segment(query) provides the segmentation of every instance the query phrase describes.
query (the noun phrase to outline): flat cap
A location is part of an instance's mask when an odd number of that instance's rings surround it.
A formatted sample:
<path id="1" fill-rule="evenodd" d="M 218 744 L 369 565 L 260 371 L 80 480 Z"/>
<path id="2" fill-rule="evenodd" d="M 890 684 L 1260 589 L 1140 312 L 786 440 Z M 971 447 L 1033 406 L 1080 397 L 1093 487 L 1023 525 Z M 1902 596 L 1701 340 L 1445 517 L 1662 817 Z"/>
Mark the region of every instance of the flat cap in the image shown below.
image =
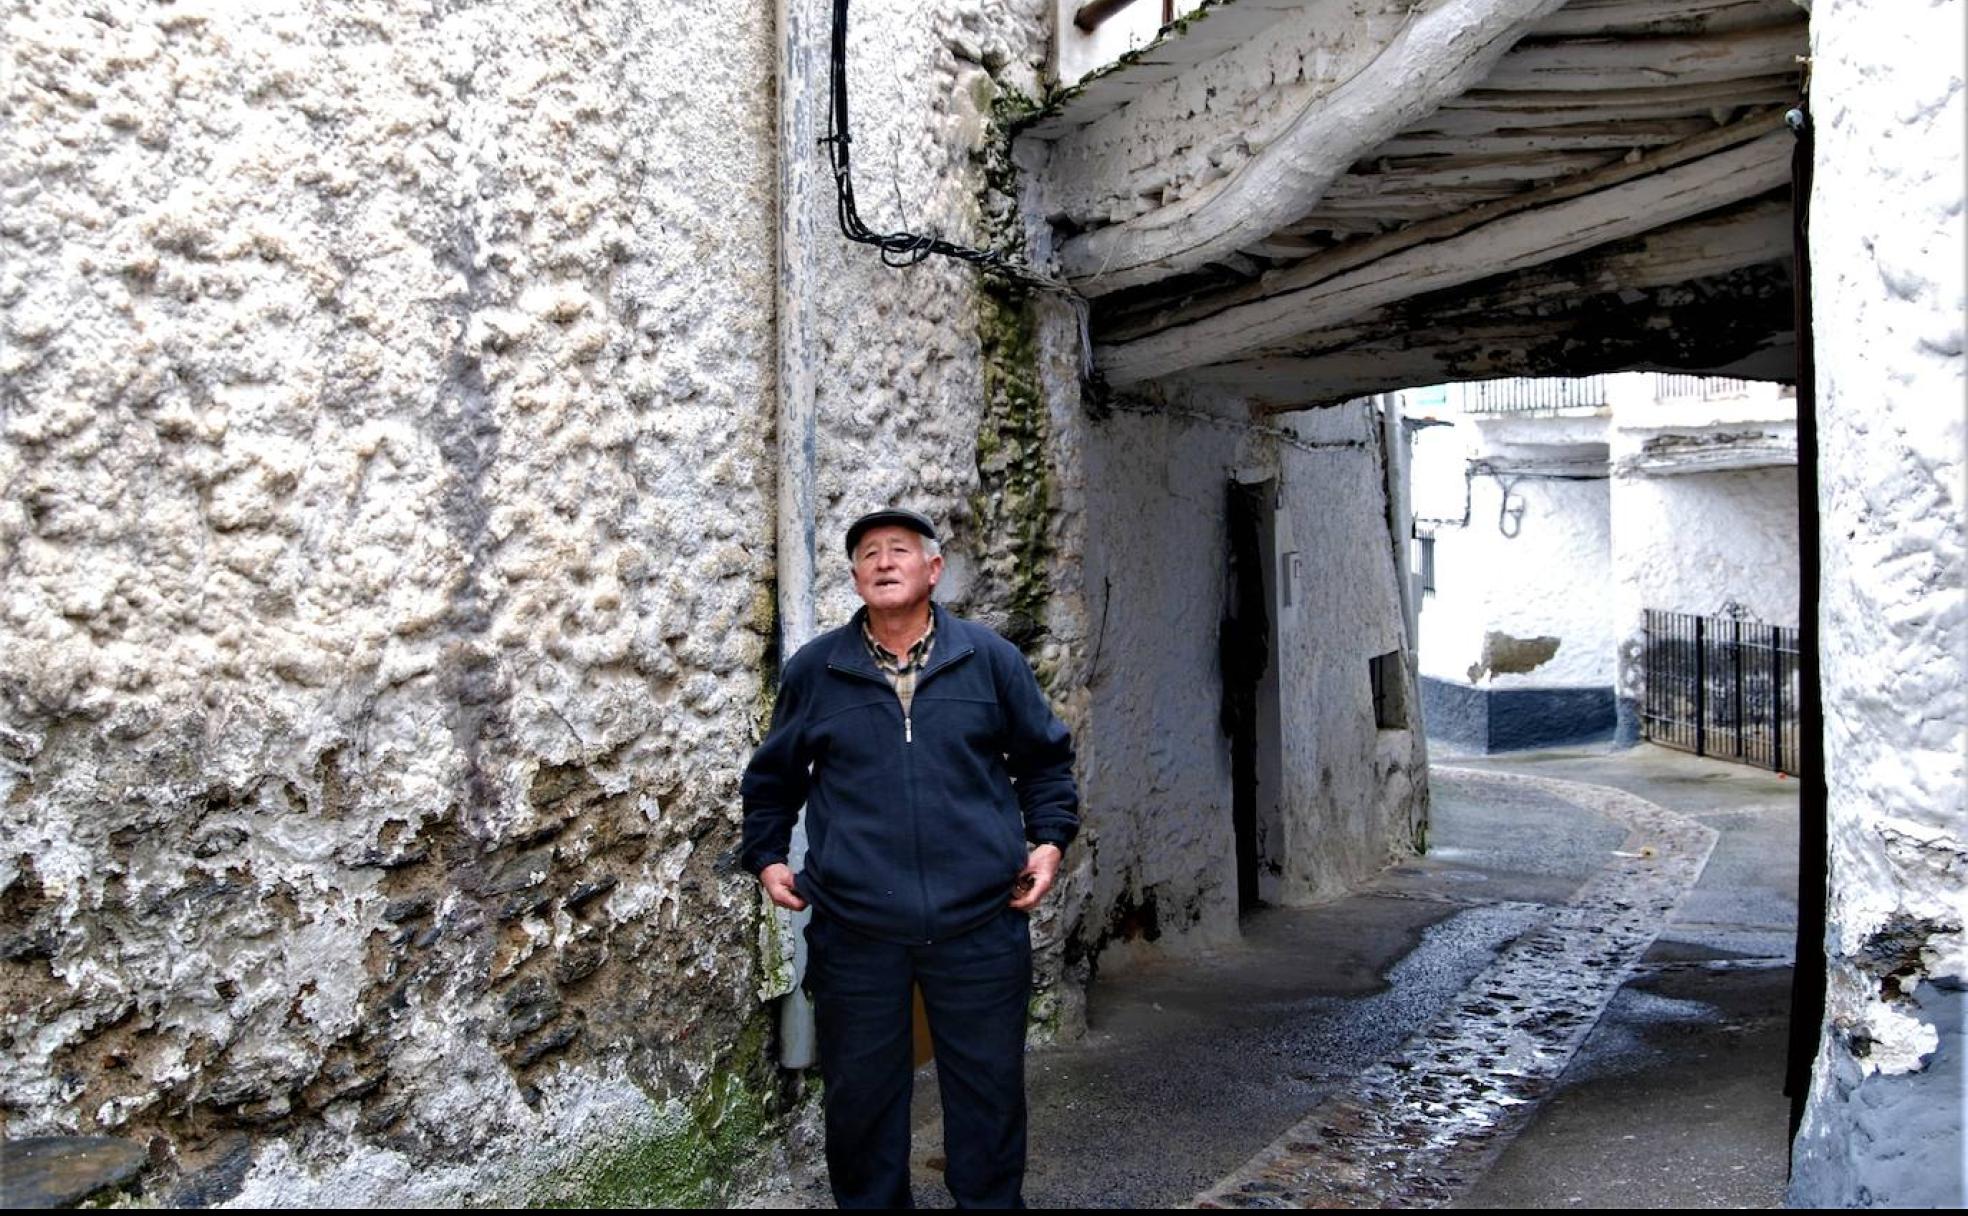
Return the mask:
<path id="1" fill-rule="evenodd" d="M 876 527 L 899 526 L 916 532 L 932 540 L 939 540 L 934 524 L 925 516 L 909 509 L 891 507 L 867 513 L 855 520 L 847 529 L 845 547 L 848 556 L 852 558 L 858 542 L 866 532 Z"/>

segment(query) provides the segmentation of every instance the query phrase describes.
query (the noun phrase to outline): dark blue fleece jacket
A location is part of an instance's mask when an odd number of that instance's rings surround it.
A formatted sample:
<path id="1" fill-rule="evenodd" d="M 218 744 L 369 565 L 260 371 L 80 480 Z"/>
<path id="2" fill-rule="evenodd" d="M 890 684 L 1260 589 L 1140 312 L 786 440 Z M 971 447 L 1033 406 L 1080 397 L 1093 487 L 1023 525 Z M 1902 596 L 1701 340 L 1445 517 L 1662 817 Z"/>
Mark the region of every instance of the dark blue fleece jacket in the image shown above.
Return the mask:
<path id="1" fill-rule="evenodd" d="M 864 934 L 898 942 L 937 941 L 975 928 L 1003 909 L 1028 856 L 1027 842 L 1068 845 L 1078 829 L 1071 737 L 1048 705 L 1022 653 L 994 632 L 936 607 L 936 635 L 929 665 L 919 676 L 908 721 L 893 689 L 875 665 L 862 638 L 862 615 L 802 647 L 783 669 L 771 730 L 755 753 L 741 782 L 745 817 L 741 862 L 752 874 L 787 859 L 793 822 L 804 803 L 808 849 L 796 888 L 816 908 Z"/>

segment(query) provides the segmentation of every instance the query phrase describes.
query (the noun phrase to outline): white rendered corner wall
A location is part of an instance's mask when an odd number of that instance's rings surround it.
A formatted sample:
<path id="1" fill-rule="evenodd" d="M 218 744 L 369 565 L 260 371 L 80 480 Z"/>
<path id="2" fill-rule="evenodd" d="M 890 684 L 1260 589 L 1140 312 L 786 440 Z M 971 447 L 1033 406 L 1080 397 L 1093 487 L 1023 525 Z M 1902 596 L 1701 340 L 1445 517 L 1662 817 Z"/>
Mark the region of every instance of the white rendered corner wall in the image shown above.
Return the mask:
<path id="1" fill-rule="evenodd" d="M 1812 7 L 1811 105 L 1817 157 L 1810 221 L 1817 370 L 1822 554 L 1821 643 L 1829 833 L 1827 1012 L 1803 1125 L 1793 1146 L 1790 1202 L 1804 1206 L 1959 1206 L 1963 1201 L 1964 942 L 1964 804 L 1968 804 L 1968 600 L 1964 532 L 1964 270 L 1968 257 L 1964 228 L 1964 6 L 1954 3 L 1818 0 Z"/>

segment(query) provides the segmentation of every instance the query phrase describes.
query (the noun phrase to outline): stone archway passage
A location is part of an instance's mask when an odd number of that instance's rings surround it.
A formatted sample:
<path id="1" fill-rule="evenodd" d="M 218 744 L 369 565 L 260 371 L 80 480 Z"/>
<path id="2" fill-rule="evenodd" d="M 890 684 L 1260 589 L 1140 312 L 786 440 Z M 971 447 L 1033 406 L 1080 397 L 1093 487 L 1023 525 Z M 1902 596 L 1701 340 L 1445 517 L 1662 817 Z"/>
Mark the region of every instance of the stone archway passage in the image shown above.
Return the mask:
<path id="1" fill-rule="evenodd" d="M 1194 1200 L 1201 1207 L 1445 1206 L 1474 1181 L 1548 1094 L 1674 911 L 1701 875 L 1718 835 L 1713 829 L 1637 796 L 1601 786 L 1537 777 L 1438 767 L 1435 772 L 1462 780 L 1534 789 L 1606 816 L 1627 829 L 1627 838 L 1604 867 L 1475 977 L 1438 1017 L 1394 1053 L 1330 1096 L 1276 1141 Z"/>

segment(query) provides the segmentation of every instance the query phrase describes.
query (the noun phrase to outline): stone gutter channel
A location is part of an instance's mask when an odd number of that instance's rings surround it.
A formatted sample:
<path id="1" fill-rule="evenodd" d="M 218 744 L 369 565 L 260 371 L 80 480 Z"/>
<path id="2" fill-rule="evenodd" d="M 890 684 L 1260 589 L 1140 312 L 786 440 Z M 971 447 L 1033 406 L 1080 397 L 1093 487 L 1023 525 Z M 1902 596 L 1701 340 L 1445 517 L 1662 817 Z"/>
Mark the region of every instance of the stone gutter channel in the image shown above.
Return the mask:
<path id="1" fill-rule="evenodd" d="M 1437 766 L 1435 772 L 1471 781 L 1525 786 L 1605 816 L 1628 830 L 1624 843 L 1607 865 L 1508 947 L 1455 998 L 1445 1012 L 1386 1058 L 1328 1097 L 1270 1146 L 1191 1201 L 1197 1207 L 1376 1207 L 1447 1206 L 1476 1181 L 1548 1096 L 1606 1009 L 1701 874 L 1719 835 L 1714 829 L 1644 799 L 1615 789 L 1563 780 Z"/>

